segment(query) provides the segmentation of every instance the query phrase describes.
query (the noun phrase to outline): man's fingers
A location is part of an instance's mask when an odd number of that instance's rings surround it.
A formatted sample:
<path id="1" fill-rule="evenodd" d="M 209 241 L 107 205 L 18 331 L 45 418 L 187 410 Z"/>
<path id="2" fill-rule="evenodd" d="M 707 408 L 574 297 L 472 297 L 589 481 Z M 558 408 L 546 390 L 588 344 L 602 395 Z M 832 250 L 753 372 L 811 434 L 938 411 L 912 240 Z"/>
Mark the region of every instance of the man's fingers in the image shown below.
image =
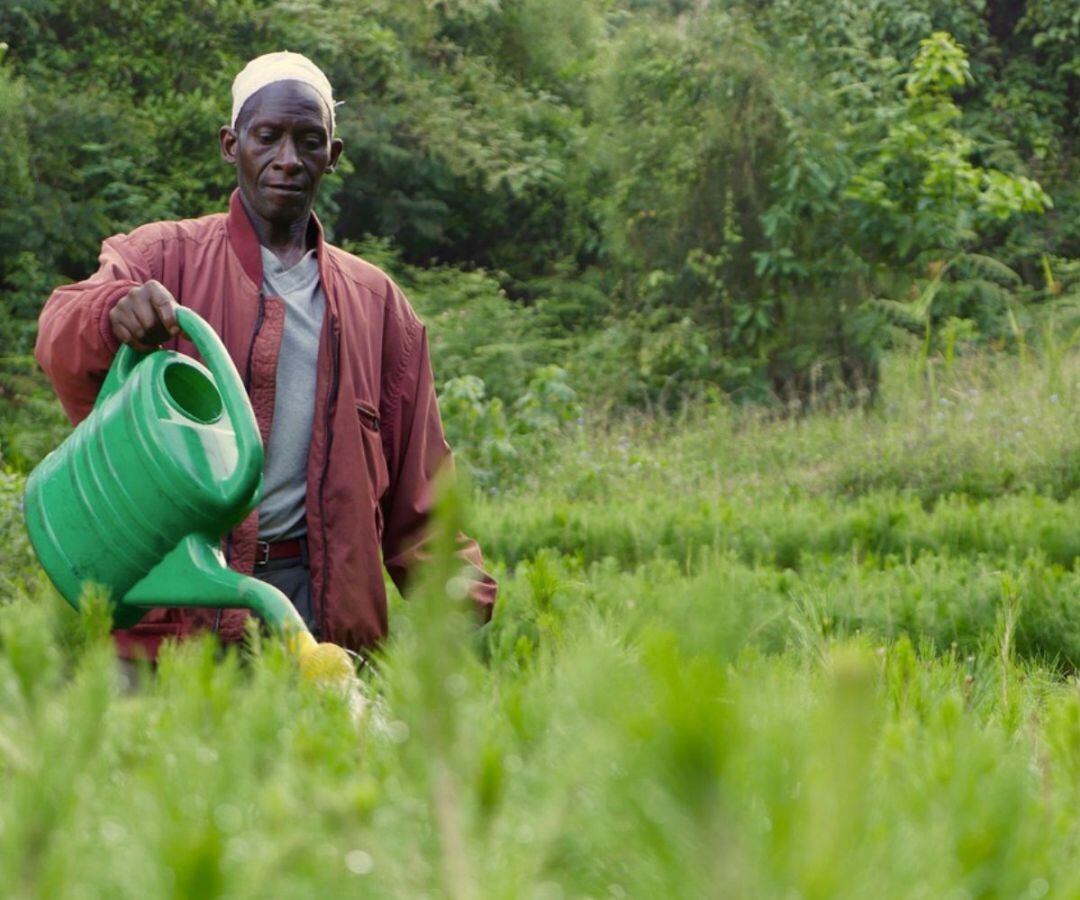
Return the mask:
<path id="1" fill-rule="evenodd" d="M 130 345 L 137 350 L 144 351 L 151 345 L 165 339 L 167 332 L 158 321 L 153 308 L 145 296 L 141 297 L 133 293 L 116 305 L 110 314 L 110 318 L 114 333 L 118 340 Z"/>
<path id="2" fill-rule="evenodd" d="M 134 349 L 140 352 L 148 352 L 154 348 L 141 340 L 137 337 L 130 327 L 123 324 L 114 324 L 114 333 L 121 342 L 130 346 Z"/>
<path id="3" fill-rule="evenodd" d="M 118 340 L 124 343 L 130 343 L 137 339 L 137 333 L 141 336 L 141 329 L 129 310 L 118 304 L 110 314 L 110 318 L 114 333 Z"/>
<path id="4" fill-rule="evenodd" d="M 148 298 L 142 298 L 141 302 L 137 302 L 132 305 L 130 311 L 137 323 L 137 330 L 136 337 L 141 338 L 156 327 L 159 323 L 157 314 L 152 304 Z"/>
<path id="5" fill-rule="evenodd" d="M 166 288 L 155 280 L 146 284 L 149 289 L 151 302 L 158 320 L 167 329 L 170 334 L 175 335 L 180 332 L 180 328 L 175 311 L 177 304 L 175 300 Z"/>
<path id="6" fill-rule="evenodd" d="M 177 303 L 167 288 L 155 281 L 149 281 L 132 289 L 110 312 L 110 321 L 117 339 L 142 352 L 148 352 L 169 339 L 172 335 L 183 334 L 176 317 Z"/>
<path id="7" fill-rule="evenodd" d="M 130 308 L 137 322 L 137 327 L 132 329 L 134 338 L 150 345 L 157 345 L 167 339 L 172 331 L 165 320 L 171 318 L 175 325 L 175 316 L 169 308 L 174 302 L 166 288 L 156 281 L 149 281 L 132 292 Z"/>
<path id="8" fill-rule="evenodd" d="M 121 343 L 129 345 L 134 349 L 140 352 L 149 352 L 152 348 L 136 338 L 128 327 L 122 324 L 114 323 L 113 328 L 114 334 Z"/>
<path id="9" fill-rule="evenodd" d="M 140 339 L 147 330 L 157 323 L 157 317 L 150 300 L 150 287 L 148 283 L 132 289 L 125 298 L 118 303 L 114 311 L 119 317 L 121 322 L 128 330 L 134 339 Z"/>

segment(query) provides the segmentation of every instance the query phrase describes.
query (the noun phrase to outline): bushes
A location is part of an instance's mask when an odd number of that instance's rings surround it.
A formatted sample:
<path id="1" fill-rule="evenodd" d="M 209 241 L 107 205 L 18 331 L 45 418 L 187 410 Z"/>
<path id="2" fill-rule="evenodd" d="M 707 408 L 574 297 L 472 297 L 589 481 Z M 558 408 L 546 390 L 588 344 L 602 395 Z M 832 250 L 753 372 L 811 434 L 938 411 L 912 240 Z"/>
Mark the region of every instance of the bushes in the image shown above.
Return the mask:
<path id="1" fill-rule="evenodd" d="M 1073 241 L 1070 136 L 1065 89 L 1035 89 L 1073 76 L 1046 68 L 1068 42 L 1067 14 L 1047 3 L 1016 21 L 953 4 L 824 8 L 813 0 L 690 5 L 573 3 L 437 4 L 295 0 L 222 0 L 189 16 L 172 0 L 117 5 L 107 22 L 86 15 L 80 0 L 44 4 L 19 0 L 0 11 L 0 30 L 10 44 L 0 76 L 0 113 L 6 109 L 0 238 L 0 338 L 25 351 L 36 311 L 52 284 L 87 274 L 102 238 L 150 219 L 197 215 L 221 208 L 232 181 L 213 144 L 226 112 L 229 79 L 248 57 L 286 43 L 323 63 L 345 104 L 339 122 L 347 147 L 345 163 L 327 182 L 318 206 L 332 238 L 410 263 L 410 290 L 431 317 L 443 379 L 477 376 L 506 405 L 517 400 L 539 366 L 559 364 L 586 405 L 675 410 L 686 400 L 718 391 L 745 400 L 804 404 L 836 391 L 873 396 L 884 346 L 883 307 L 903 326 L 942 273 L 926 316 L 935 334 L 950 320 L 973 340 L 1012 339 L 1006 311 L 1019 298 L 1042 300 L 1042 254 L 1055 257 L 1045 296 L 1067 283 Z M 968 271 L 975 257 L 996 263 L 1006 280 Z M 1063 204 L 1051 216 L 1035 217 L 1049 202 L 1034 176 Z"/>
<path id="2" fill-rule="evenodd" d="M 499 397 L 487 398 L 483 381 L 475 376 L 466 376 L 446 381 L 439 395 L 439 403 L 449 443 L 455 448 L 474 479 L 481 485 L 493 491 L 503 490 L 513 485 L 520 475 L 519 458 L 543 459 L 546 451 L 555 447 L 564 428 L 580 419 L 581 411 L 575 393 L 566 382 L 566 372 L 557 366 L 547 366 L 537 370 L 529 383 L 527 391 L 507 409 Z"/>
<path id="3" fill-rule="evenodd" d="M 38 369 L 33 357 L 0 357 L 0 469 L 27 473 L 70 432 L 70 424 L 61 409 L 47 381 Z"/>

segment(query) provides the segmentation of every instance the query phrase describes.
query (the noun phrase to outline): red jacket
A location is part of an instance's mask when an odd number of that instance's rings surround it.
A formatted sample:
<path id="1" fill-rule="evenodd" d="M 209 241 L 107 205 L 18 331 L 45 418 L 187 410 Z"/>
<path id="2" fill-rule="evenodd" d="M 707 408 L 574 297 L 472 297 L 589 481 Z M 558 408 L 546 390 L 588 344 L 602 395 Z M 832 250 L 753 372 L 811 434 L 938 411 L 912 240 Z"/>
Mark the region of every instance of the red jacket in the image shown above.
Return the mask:
<path id="1" fill-rule="evenodd" d="M 451 462 L 437 406 L 425 330 L 399 288 L 381 270 L 325 242 L 317 220 L 317 254 L 326 306 L 317 364 L 316 412 L 308 462 L 306 506 L 313 606 L 321 637 L 355 650 L 372 645 L 388 633 L 387 605 L 380 558 L 399 589 L 419 553 L 437 471 Z M 154 223 L 104 241 L 98 272 L 85 281 L 55 290 L 41 313 L 35 354 L 74 424 L 88 415 L 118 346 L 109 322 L 108 312 L 130 289 L 152 279 L 161 282 L 181 304 L 201 314 L 222 339 L 246 384 L 264 442 L 268 439 L 274 406 L 277 361 L 286 310 L 282 299 L 264 295 L 259 241 L 236 191 L 227 212 L 187 221 Z M 247 612 L 163 609 L 151 611 L 137 627 L 115 633 L 121 654 L 155 653 L 161 639 L 216 625 L 225 641 L 241 638 Z M 230 567 L 246 573 L 253 570 L 258 530 L 257 509 L 229 535 L 225 544 Z M 484 571 L 476 543 L 463 538 L 461 555 L 476 568 L 473 595 L 485 618 L 490 617 L 497 585 Z M 197 357 L 194 346 L 178 337 L 166 346 Z"/>

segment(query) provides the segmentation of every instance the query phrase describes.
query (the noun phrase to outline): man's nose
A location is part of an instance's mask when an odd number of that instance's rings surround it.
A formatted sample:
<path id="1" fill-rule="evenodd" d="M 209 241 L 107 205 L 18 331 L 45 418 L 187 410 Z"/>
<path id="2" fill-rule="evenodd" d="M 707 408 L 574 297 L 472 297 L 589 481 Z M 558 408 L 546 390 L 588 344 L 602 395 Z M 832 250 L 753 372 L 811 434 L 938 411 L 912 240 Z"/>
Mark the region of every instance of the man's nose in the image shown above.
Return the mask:
<path id="1" fill-rule="evenodd" d="M 294 141 L 290 136 L 286 135 L 279 144 L 278 151 L 274 161 L 275 166 L 287 170 L 297 169 L 301 166 L 299 155 Z"/>

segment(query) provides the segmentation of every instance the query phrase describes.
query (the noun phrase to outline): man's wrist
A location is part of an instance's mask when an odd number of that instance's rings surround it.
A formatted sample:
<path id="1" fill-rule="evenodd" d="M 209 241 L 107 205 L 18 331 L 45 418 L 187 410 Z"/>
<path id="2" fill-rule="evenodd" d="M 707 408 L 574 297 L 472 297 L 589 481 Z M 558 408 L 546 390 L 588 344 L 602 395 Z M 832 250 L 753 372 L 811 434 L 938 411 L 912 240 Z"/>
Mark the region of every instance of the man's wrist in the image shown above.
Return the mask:
<path id="1" fill-rule="evenodd" d="M 116 336 L 113 329 L 110 315 L 113 309 L 130 291 L 130 286 L 124 286 L 111 295 L 107 295 L 104 300 L 98 322 L 100 335 L 105 345 L 111 354 L 115 354 L 119 349 L 121 342 Z"/>

